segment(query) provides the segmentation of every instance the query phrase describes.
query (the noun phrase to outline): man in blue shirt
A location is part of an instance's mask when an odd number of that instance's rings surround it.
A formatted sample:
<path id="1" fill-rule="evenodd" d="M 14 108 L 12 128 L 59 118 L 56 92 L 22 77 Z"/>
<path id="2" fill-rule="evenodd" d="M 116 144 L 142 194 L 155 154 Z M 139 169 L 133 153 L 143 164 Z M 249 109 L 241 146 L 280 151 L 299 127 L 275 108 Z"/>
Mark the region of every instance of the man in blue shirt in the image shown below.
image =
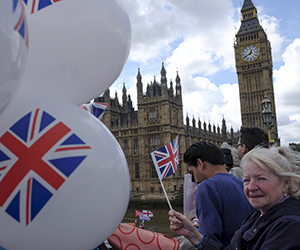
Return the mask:
<path id="1" fill-rule="evenodd" d="M 193 144 L 187 149 L 184 155 L 184 161 L 187 165 L 190 172 L 198 185 L 196 193 L 196 211 L 199 222 L 199 232 L 204 235 L 207 235 L 221 242 L 224 246 L 228 245 L 235 231 L 240 227 L 243 220 L 254 210 L 249 203 L 244 194 L 243 189 L 243 184 L 242 180 L 228 173 L 224 164 L 224 155 L 220 149 L 215 145 L 207 142 L 202 141 Z"/>

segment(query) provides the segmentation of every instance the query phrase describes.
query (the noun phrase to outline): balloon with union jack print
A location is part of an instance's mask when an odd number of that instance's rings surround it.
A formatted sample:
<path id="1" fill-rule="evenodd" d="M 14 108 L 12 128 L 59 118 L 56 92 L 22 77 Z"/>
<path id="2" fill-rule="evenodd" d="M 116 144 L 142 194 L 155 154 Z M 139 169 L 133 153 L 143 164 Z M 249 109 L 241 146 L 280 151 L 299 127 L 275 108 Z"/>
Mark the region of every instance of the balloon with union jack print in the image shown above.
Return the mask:
<path id="1" fill-rule="evenodd" d="M 130 180 L 127 162 L 122 150 L 115 138 L 101 121 L 84 110 L 70 103 L 49 98 L 33 96 L 22 96 L 16 95 L 0 116 L 0 189 L 0 245 L 10 250 L 37 250 L 70 249 L 74 250 L 93 249 L 110 236 L 121 221 L 126 211 L 129 200 L 130 190 Z"/>

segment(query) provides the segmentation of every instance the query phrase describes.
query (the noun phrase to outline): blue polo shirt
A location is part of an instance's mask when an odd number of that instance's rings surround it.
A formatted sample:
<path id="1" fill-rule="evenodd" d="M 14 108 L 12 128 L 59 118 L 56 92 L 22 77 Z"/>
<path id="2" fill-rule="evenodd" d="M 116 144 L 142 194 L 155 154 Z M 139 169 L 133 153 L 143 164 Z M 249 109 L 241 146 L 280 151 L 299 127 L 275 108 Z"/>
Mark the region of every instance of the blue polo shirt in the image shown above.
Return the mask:
<path id="1" fill-rule="evenodd" d="M 235 231 L 240 228 L 242 222 L 249 214 L 255 210 L 248 201 L 243 191 L 243 181 L 239 178 L 227 173 L 219 173 L 211 178 L 205 180 L 198 185 L 196 193 L 196 212 L 199 219 L 199 232 L 221 242 L 225 246 L 229 245 L 230 241 L 233 236 Z"/>

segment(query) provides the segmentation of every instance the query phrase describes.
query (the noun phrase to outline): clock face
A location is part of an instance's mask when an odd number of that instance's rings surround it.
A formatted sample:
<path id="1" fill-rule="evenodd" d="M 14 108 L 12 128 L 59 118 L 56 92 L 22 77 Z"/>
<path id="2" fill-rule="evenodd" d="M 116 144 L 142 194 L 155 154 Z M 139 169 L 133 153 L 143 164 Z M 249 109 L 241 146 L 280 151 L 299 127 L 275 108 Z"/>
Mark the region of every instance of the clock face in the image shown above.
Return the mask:
<path id="1" fill-rule="evenodd" d="M 259 51 L 257 47 L 252 45 L 245 47 L 244 50 L 242 52 L 242 56 L 243 60 L 247 61 L 248 62 L 255 60 L 258 56 L 259 55 Z"/>

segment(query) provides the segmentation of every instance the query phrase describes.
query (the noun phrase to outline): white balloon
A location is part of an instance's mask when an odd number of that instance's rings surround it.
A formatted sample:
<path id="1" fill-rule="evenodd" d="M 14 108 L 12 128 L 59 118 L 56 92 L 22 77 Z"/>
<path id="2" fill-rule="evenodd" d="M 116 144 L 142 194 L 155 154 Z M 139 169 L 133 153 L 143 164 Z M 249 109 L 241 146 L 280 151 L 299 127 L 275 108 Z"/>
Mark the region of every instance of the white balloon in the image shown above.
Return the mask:
<path id="1" fill-rule="evenodd" d="M 28 46 L 28 33 L 27 22 L 23 4 L 21 0 L 7 0 L 5 1 L 0 1 L 0 114 L 16 93 L 20 85 L 26 63 Z"/>
<path id="2" fill-rule="evenodd" d="M 70 103 L 58 100 L 33 96 L 17 96 L 11 102 L 0 117 L 0 222 L 0 245 L 10 250 L 65 250 L 71 249 L 76 250 L 93 249 L 111 235 L 120 223 L 126 211 L 128 205 L 130 192 L 130 180 L 127 162 L 120 145 L 102 122 L 84 110 Z"/>
<path id="3" fill-rule="evenodd" d="M 27 4 L 26 10 L 29 15 L 30 39 L 30 50 L 28 56 L 28 64 L 19 93 L 24 94 L 29 94 L 41 96 L 56 97 L 78 105 L 87 102 L 96 97 L 106 90 L 118 77 L 126 62 L 129 53 L 131 41 L 131 28 L 128 16 L 126 10 L 119 4 L 117 0 L 76 0 L 44 1 L 24 0 Z"/>

